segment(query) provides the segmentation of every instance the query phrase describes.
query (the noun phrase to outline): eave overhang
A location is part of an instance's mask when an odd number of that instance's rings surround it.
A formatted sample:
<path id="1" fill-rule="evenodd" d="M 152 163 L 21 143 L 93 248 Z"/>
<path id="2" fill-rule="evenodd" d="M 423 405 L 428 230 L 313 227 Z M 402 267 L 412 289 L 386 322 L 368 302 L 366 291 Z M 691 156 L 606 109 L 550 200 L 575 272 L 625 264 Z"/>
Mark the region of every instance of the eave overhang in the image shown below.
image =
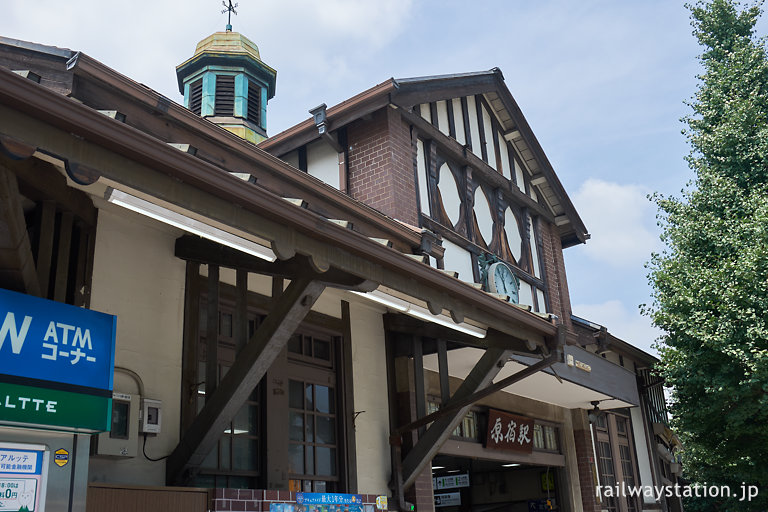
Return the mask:
<path id="1" fill-rule="evenodd" d="M 145 115 L 167 119 L 177 138 L 166 142 L 212 143 L 227 155 L 217 168 L 241 172 L 248 171 L 260 180 L 266 176 L 283 182 L 291 188 L 285 192 L 309 202 L 312 206 L 318 202 L 332 206 L 338 218 L 352 220 L 362 228 L 364 224 L 381 234 L 376 234 L 390 239 L 397 245 L 420 246 L 421 234 L 416 231 L 337 190 L 305 172 L 299 170 L 213 123 L 196 115 L 189 110 L 151 89 L 121 74 L 83 53 L 78 53 L 70 60 L 68 67 L 74 74 L 78 84 L 87 83 L 96 87 L 118 92 L 126 99 L 137 104 Z M 77 88 L 72 95 L 84 102 L 87 98 L 80 96 Z"/>
<path id="2" fill-rule="evenodd" d="M 71 178 L 83 184 L 93 183 L 102 178 L 145 193 L 248 233 L 271 241 L 276 253 L 285 255 L 300 253 L 312 259 L 316 268 L 333 268 L 387 286 L 431 304 L 430 309 L 450 311 L 454 317 L 466 317 L 513 336 L 529 338 L 538 343 L 556 336 L 557 327 L 549 321 L 499 300 L 457 279 L 354 231 L 346 229 L 316 214 L 284 201 L 281 197 L 259 186 L 245 182 L 222 169 L 179 150 L 137 129 L 3 69 L 0 73 L 0 133 L 3 137 L 65 161 Z M 293 168 L 259 150 L 251 150 L 265 166 Z M 165 112 L 177 107 L 170 103 L 160 112 Z M 147 93 L 139 89 L 135 94 Z"/>
<path id="3" fill-rule="evenodd" d="M 516 132 L 515 145 L 523 144 L 532 154 L 538 165 L 537 171 L 544 177 L 562 212 L 553 212 L 553 216 L 564 218 L 566 222 L 557 222 L 563 248 L 586 242 L 589 237 L 587 229 L 577 212 L 517 103 L 504 82 L 503 74 L 497 67 L 489 71 L 402 79 L 390 79 L 327 110 L 328 131 L 333 131 L 378 109 L 391 104 L 408 111 L 418 104 L 472 94 L 483 94 L 487 95 L 498 116 L 510 133 Z M 318 138 L 318 132 L 311 118 L 259 143 L 259 147 L 275 155 L 280 156 Z M 447 139 L 447 135 L 437 134 Z"/>

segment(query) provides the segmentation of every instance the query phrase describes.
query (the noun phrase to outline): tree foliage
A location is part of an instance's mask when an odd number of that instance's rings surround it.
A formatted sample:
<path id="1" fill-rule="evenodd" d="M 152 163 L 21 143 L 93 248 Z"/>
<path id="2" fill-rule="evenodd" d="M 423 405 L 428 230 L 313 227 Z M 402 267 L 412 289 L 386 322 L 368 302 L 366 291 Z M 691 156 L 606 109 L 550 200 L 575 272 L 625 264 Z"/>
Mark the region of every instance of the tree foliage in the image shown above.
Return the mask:
<path id="1" fill-rule="evenodd" d="M 672 389 L 671 404 L 674 426 L 684 443 L 684 475 L 693 482 L 731 486 L 735 492 L 744 483 L 760 486 L 758 501 L 740 503 L 737 499 L 719 501 L 708 498 L 688 503 L 688 510 L 768 510 L 768 59 L 765 40 L 757 38 L 754 32 L 760 13 L 759 6 L 742 7 L 730 0 L 711 0 L 690 6 L 694 34 L 704 49 L 700 58 L 704 69 L 691 108 L 693 113 L 684 119 L 691 150 L 687 160 L 696 177 L 679 198 L 654 196 L 667 250 L 651 258 L 649 280 L 653 288 L 653 306 L 650 311 L 653 322 L 665 332 L 659 345 L 662 373 Z"/>

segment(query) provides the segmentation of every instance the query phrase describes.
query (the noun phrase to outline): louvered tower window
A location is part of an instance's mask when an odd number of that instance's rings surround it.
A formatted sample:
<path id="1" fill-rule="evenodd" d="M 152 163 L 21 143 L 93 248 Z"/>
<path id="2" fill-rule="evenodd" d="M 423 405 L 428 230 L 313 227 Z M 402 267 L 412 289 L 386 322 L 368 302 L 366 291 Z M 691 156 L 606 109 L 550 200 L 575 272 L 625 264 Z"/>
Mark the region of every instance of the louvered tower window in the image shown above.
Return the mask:
<path id="1" fill-rule="evenodd" d="M 219 116 L 225 116 L 230 117 L 234 115 L 235 81 L 235 76 L 219 75 L 216 78 L 216 86 L 214 110 L 214 115 Z"/>
<path id="2" fill-rule="evenodd" d="M 260 107 L 261 97 L 261 88 L 255 83 L 249 80 L 248 85 L 247 112 L 247 119 L 256 125 L 260 125 L 260 115 L 261 111 Z"/>
<path id="3" fill-rule="evenodd" d="M 201 114 L 202 96 L 202 78 L 190 84 L 190 91 L 189 108 L 194 114 L 199 115 Z"/>

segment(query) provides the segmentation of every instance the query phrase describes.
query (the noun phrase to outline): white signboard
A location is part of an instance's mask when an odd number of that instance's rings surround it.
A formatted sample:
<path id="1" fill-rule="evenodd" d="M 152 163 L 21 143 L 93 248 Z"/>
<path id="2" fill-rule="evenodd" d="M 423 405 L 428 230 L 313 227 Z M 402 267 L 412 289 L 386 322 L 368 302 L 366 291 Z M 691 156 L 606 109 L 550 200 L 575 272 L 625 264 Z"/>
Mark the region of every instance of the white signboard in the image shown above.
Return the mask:
<path id="1" fill-rule="evenodd" d="M 445 476 L 433 478 L 433 489 L 438 490 L 455 488 L 470 487 L 469 473 L 465 474 L 461 474 Z"/>
<path id="2" fill-rule="evenodd" d="M 36 451 L 9 449 L 0 449 L 0 474 L 4 473 L 23 474 L 39 474 L 40 468 L 38 464 L 38 457 L 42 454 Z"/>
<path id="3" fill-rule="evenodd" d="M 35 512 L 43 507 L 43 494 L 45 487 L 45 466 L 48 460 L 44 446 L 10 443 L 0 443 L 0 512 Z"/>
<path id="4" fill-rule="evenodd" d="M 17 479 L 6 478 L 0 475 L 0 511 L 6 511 L 33 512 L 35 509 L 37 494 L 37 485 L 38 481 L 36 477 Z"/>
<path id="5" fill-rule="evenodd" d="M 453 493 L 434 494 L 434 506 L 437 507 L 454 506 L 461 505 L 461 501 L 460 492 L 451 492 Z"/>

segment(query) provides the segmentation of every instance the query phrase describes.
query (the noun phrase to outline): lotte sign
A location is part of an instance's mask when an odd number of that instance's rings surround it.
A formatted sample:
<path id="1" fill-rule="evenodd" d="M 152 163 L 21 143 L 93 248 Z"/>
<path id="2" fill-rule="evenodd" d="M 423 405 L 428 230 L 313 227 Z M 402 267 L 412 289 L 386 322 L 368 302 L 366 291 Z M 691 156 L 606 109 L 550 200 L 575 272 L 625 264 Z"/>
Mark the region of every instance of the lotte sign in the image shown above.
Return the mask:
<path id="1" fill-rule="evenodd" d="M 486 441 L 486 447 L 492 449 L 507 450 L 525 453 L 531 453 L 533 449 L 533 419 L 522 417 L 491 409 L 489 412 L 488 431 Z"/>
<path id="2" fill-rule="evenodd" d="M 116 317 L 106 314 L 40 298 L 0 289 L 0 421 L 28 425 L 44 425 L 62 429 L 96 432 L 109 430 L 111 413 L 111 392 L 113 385 Z"/>

